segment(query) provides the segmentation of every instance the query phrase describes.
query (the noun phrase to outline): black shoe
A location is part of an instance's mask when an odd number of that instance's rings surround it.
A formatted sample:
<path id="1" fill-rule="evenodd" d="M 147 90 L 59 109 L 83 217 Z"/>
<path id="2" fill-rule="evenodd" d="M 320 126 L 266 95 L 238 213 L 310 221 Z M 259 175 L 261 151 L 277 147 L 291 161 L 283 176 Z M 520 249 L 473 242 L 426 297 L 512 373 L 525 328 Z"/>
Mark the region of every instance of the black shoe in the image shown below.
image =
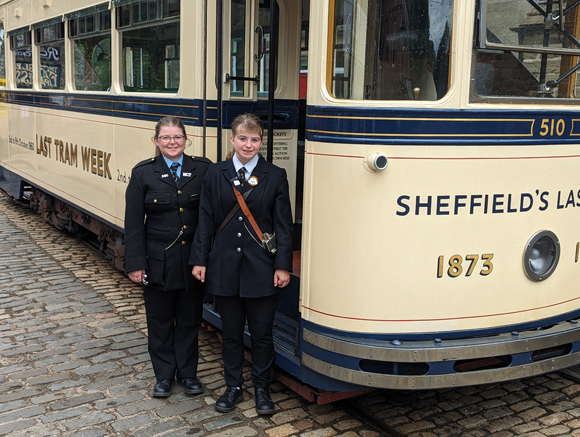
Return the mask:
<path id="1" fill-rule="evenodd" d="M 154 387 L 153 393 L 153 397 L 168 397 L 171 395 L 172 387 L 174 382 L 173 380 L 165 379 L 158 379 L 157 382 Z"/>
<path id="2" fill-rule="evenodd" d="M 184 389 L 184 392 L 189 395 L 193 395 L 203 393 L 203 388 L 201 384 L 197 379 L 193 378 L 177 378 L 177 384 L 181 385 Z"/>
<path id="3" fill-rule="evenodd" d="M 256 412 L 259 414 L 274 414 L 274 404 L 270 396 L 268 388 L 264 387 L 255 388 L 255 396 Z"/>
<path id="4" fill-rule="evenodd" d="M 235 387 L 228 387 L 225 392 L 218 400 L 215 405 L 216 412 L 217 411 L 226 413 L 235 410 L 235 405 L 243 400 L 243 390 Z"/>

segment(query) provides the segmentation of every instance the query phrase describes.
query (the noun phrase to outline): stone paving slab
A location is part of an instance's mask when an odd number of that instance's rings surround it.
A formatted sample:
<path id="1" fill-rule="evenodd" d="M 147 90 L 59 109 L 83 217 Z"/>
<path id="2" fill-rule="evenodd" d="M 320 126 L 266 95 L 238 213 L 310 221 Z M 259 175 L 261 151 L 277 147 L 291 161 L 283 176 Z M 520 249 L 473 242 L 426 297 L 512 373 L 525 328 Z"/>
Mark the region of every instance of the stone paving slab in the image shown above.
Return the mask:
<path id="1" fill-rule="evenodd" d="M 147 352 L 146 325 L 141 288 L 82 243 L 44 222 L 32 212 L 0 196 L 0 435 L 23 436 L 151 436 L 156 435 L 179 436 L 331 436 L 340 435 L 373 437 L 379 434 L 357 421 L 346 423 L 340 413 L 335 420 L 316 422 L 316 405 L 311 405 L 280 384 L 272 386 L 277 412 L 269 417 L 260 417 L 255 413 L 251 383 L 246 389 L 245 399 L 233 413 L 224 414 L 214 411 L 214 404 L 225 388 L 221 360 L 221 346 L 215 333 L 203 329 L 200 335 L 200 354 L 199 377 L 205 388 L 205 393 L 192 397 L 185 395 L 181 387 L 176 386 L 171 397 L 165 399 L 151 398 L 154 377 Z M 250 380 L 247 366 L 246 379 Z"/>

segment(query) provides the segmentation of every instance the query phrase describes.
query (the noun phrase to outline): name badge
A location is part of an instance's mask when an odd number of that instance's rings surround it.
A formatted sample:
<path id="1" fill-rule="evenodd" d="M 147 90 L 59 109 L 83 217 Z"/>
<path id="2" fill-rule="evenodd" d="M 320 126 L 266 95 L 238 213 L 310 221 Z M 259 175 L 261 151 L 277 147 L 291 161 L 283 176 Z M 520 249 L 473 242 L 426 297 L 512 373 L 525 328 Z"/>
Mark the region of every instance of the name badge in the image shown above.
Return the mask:
<path id="1" fill-rule="evenodd" d="M 185 172 L 181 174 L 183 175 L 181 176 L 190 177 L 191 177 L 191 173 L 187 172 Z"/>
<path id="2" fill-rule="evenodd" d="M 170 176 L 168 174 L 164 174 L 160 176 L 163 178 L 166 178 Z"/>

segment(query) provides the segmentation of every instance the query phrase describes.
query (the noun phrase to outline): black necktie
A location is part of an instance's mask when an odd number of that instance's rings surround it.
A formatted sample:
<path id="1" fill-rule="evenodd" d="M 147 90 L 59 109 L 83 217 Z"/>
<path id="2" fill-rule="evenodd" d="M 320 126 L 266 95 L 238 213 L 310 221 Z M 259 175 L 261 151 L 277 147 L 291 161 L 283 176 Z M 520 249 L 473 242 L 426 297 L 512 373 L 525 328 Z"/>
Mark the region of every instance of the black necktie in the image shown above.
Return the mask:
<path id="1" fill-rule="evenodd" d="M 173 162 L 171 165 L 170 170 L 171 168 L 172 175 L 174 179 L 176 184 L 178 184 L 179 178 L 178 173 L 177 175 L 177 170 L 180 164 L 177 162 Z"/>
<path id="2" fill-rule="evenodd" d="M 242 187 L 243 187 L 246 182 L 247 182 L 246 179 L 245 174 L 247 170 L 243 167 L 238 170 L 238 178 Z"/>

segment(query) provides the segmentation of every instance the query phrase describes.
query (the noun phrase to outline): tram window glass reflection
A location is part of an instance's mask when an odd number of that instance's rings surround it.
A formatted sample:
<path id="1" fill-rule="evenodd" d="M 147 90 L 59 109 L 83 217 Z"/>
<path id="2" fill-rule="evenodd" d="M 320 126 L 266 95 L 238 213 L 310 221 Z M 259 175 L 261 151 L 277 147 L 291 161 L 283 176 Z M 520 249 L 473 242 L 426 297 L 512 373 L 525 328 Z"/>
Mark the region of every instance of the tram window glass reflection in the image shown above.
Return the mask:
<path id="1" fill-rule="evenodd" d="M 332 46 L 329 89 L 334 96 L 341 99 L 395 100 L 439 100 L 448 92 L 452 5 L 452 0 L 336 0 L 331 26 L 332 32 Z"/>
<path id="2" fill-rule="evenodd" d="M 180 77 L 180 16 L 179 3 L 172 0 L 136 0 L 128 3 L 124 2 L 117 9 L 117 23 L 121 33 L 122 49 L 123 86 L 125 91 L 134 92 L 175 92 L 179 89 Z"/>
<path id="3" fill-rule="evenodd" d="M 564 14 L 560 14 L 560 0 L 547 0 L 533 5 L 526 0 L 515 0 L 508 2 L 500 0 L 486 0 L 485 7 L 480 13 L 481 18 L 478 24 L 477 33 L 478 47 L 474 64 L 472 100 L 477 100 L 482 97 L 539 97 L 576 98 L 580 87 L 576 71 L 580 54 L 580 8 L 578 1 L 567 7 L 571 2 L 564 1 Z"/>
<path id="4" fill-rule="evenodd" d="M 39 48 L 40 64 L 40 72 L 41 88 L 46 89 L 57 89 L 62 90 L 65 86 L 65 54 L 64 31 L 64 22 L 58 17 L 56 23 L 49 22 L 43 23 L 33 26 L 35 30 L 35 41 Z"/>
<path id="5" fill-rule="evenodd" d="M 72 41 L 73 51 L 74 86 L 75 90 L 96 91 L 106 91 L 110 89 L 111 83 L 111 20 L 108 4 L 82 11 L 67 16 L 69 27 L 69 35 Z"/>
<path id="6" fill-rule="evenodd" d="M 14 76 L 15 80 L 15 84 L 17 88 L 29 89 L 33 87 L 32 51 L 31 33 L 27 27 L 19 29 L 10 32 L 10 47 L 14 56 L 15 64 L 14 62 L 15 72 Z"/>

